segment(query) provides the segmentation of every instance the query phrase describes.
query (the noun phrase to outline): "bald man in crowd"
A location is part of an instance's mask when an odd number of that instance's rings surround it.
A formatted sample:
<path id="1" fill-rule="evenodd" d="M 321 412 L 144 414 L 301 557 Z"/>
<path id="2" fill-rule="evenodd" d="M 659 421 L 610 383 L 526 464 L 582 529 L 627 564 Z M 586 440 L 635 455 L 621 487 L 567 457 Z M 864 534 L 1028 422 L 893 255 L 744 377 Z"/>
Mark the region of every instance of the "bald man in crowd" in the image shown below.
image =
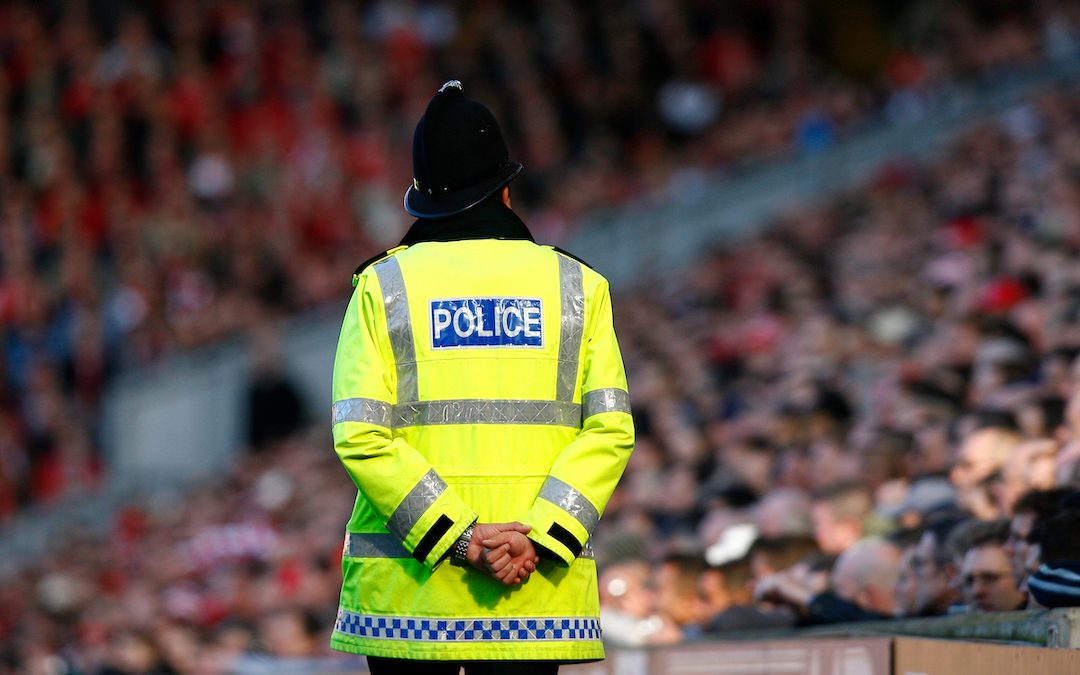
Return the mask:
<path id="1" fill-rule="evenodd" d="M 877 537 L 871 537 L 859 541 L 839 556 L 831 576 L 831 584 L 836 595 L 868 612 L 880 614 L 883 618 L 894 616 L 896 609 L 896 586 L 899 575 L 901 553 L 899 547 L 889 540 Z M 811 602 L 810 609 L 813 614 L 815 602 Z M 819 602 L 824 593 L 814 599 Z"/>
<path id="2" fill-rule="evenodd" d="M 885 619 L 894 617 L 897 609 L 896 588 L 901 566 L 901 549 L 894 543 L 881 537 L 869 537 L 861 540 L 842 553 L 837 559 L 830 578 L 831 590 L 815 593 L 788 573 L 782 572 L 760 580 L 755 594 L 760 599 L 789 605 L 799 612 L 803 624 L 809 625 Z"/>

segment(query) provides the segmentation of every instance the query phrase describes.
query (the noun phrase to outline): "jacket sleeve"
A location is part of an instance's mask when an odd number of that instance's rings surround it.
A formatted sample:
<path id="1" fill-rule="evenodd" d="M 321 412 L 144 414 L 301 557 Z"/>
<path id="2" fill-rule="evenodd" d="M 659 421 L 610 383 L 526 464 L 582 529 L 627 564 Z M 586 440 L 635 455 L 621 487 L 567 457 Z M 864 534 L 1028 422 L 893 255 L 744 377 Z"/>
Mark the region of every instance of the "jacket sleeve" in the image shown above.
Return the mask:
<path id="1" fill-rule="evenodd" d="M 333 435 L 336 452 L 355 484 L 385 525 L 386 530 L 397 537 L 414 557 L 433 569 L 477 515 L 447 485 L 422 454 L 391 432 L 396 390 L 396 373 L 393 353 L 388 335 L 385 305 L 377 276 L 369 270 L 359 277 L 344 319 L 335 360 L 333 379 Z"/>
<path id="2" fill-rule="evenodd" d="M 535 501 L 521 521 L 533 528 L 528 536 L 566 564 L 572 563 L 589 539 L 624 470 L 634 444 L 634 433 L 624 368 L 613 326 L 610 297 L 606 280 L 592 272 L 591 294 L 586 303 L 588 312 L 583 339 L 580 376 L 582 384 L 582 427 L 573 441 L 558 455 Z"/>
<path id="3" fill-rule="evenodd" d="M 814 596 L 807 607 L 808 616 L 804 622 L 805 625 L 817 625 L 880 620 L 894 617 L 863 608 L 854 603 L 840 597 L 833 592 L 827 591 Z"/>

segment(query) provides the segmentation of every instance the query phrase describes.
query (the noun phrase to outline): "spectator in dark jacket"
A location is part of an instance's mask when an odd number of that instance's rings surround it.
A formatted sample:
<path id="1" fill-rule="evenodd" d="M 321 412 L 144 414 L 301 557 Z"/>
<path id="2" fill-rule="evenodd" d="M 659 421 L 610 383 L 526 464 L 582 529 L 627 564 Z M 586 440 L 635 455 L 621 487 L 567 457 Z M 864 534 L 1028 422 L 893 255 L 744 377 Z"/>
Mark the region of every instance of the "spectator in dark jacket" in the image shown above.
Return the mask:
<path id="1" fill-rule="evenodd" d="M 788 571 L 763 579 L 755 590 L 760 599 L 789 605 L 799 612 L 803 624 L 809 625 L 874 620 L 892 618 L 896 610 L 896 586 L 899 575 L 901 551 L 892 541 L 874 537 L 861 540 L 838 557 L 830 578 L 831 589 L 818 593 L 794 579 Z"/>
<path id="2" fill-rule="evenodd" d="M 1037 536 L 1041 560 L 1046 561 L 1028 578 L 1027 585 L 1032 599 L 1041 607 L 1080 607 L 1080 510 L 1066 510 L 1051 518 L 1039 527 Z"/>

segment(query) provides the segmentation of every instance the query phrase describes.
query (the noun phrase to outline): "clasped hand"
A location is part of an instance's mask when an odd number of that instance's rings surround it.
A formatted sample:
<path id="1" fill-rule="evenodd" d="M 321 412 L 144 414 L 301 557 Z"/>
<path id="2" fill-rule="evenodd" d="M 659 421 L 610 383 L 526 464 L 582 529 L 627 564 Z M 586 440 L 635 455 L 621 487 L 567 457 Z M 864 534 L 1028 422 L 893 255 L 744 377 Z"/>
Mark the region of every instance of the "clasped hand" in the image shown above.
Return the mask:
<path id="1" fill-rule="evenodd" d="M 527 580 L 529 576 L 536 568 L 539 559 L 532 541 L 525 536 L 532 528 L 517 521 L 508 523 L 475 523 L 466 558 L 469 563 L 507 585 L 519 584 Z"/>

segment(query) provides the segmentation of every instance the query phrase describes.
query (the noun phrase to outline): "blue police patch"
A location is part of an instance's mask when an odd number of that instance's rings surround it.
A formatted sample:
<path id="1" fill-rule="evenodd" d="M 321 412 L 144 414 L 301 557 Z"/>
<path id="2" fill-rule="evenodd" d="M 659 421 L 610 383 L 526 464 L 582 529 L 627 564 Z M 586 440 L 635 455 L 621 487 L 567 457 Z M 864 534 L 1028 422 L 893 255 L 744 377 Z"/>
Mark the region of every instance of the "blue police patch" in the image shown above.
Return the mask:
<path id="1" fill-rule="evenodd" d="M 504 347 L 543 348 L 543 304 L 540 298 L 458 298 L 434 300 L 429 302 L 432 349 Z"/>

